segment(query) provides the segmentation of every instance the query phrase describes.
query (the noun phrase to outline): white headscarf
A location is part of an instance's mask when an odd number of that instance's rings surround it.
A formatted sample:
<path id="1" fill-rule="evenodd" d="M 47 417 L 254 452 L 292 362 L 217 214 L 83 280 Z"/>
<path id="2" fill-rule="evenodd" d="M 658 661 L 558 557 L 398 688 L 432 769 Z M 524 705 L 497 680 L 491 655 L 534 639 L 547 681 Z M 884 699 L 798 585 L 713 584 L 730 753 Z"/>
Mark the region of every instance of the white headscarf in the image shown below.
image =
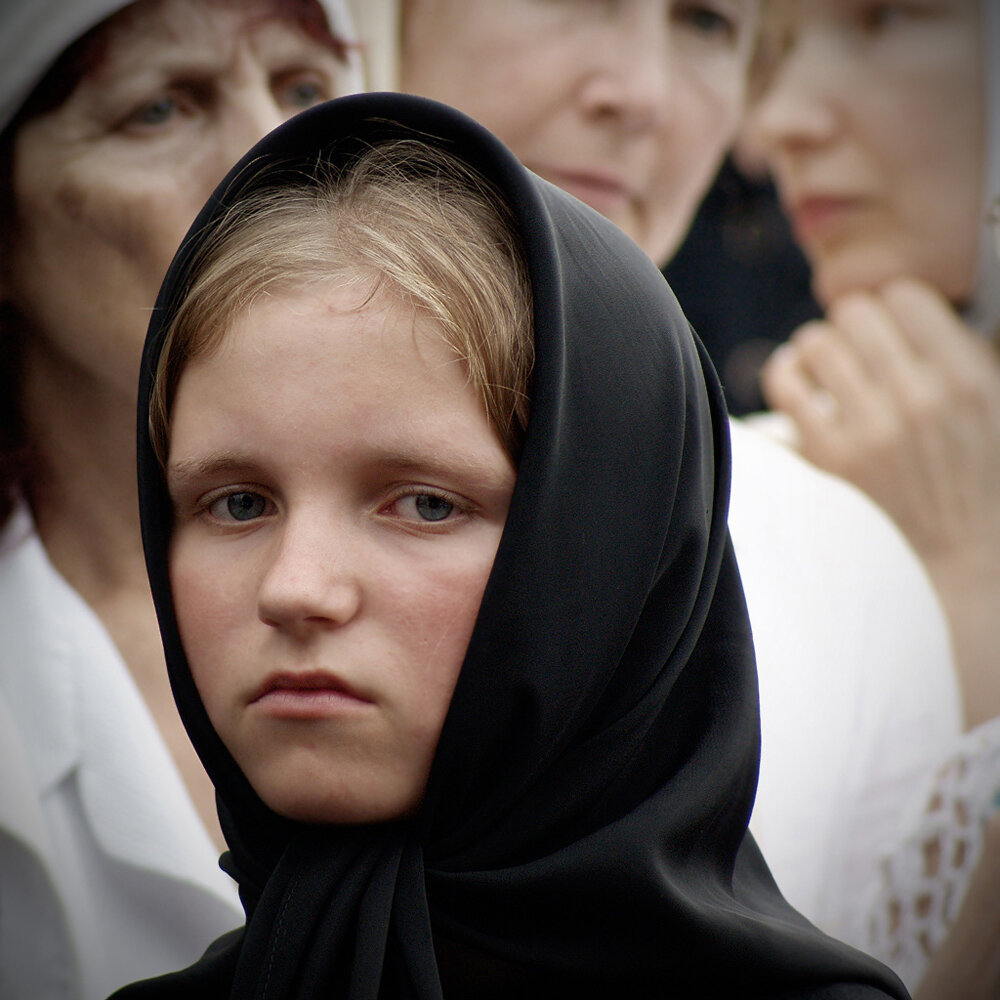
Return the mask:
<path id="1" fill-rule="evenodd" d="M 64 50 L 86 32 L 114 13 L 130 5 L 131 0 L 5 0 L 0 7 L 0 130 L 6 127 L 34 88 Z M 317 0 L 325 10 L 330 30 L 339 37 L 352 42 L 356 38 L 344 0 Z M 352 46 L 347 49 L 349 76 L 345 93 L 363 89 L 360 53 Z"/>
<path id="2" fill-rule="evenodd" d="M 984 83 L 986 90 L 984 103 L 986 148 L 985 153 L 986 171 L 984 181 L 982 216 L 985 220 L 993 202 L 1000 194 L 1000 4 L 992 0 L 981 0 L 983 27 L 981 34 L 984 46 Z M 984 223 L 982 227 L 976 292 L 966 318 L 977 329 L 990 336 L 995 336 L 1000 328 L 1000 260 L 992 226 Z"/>

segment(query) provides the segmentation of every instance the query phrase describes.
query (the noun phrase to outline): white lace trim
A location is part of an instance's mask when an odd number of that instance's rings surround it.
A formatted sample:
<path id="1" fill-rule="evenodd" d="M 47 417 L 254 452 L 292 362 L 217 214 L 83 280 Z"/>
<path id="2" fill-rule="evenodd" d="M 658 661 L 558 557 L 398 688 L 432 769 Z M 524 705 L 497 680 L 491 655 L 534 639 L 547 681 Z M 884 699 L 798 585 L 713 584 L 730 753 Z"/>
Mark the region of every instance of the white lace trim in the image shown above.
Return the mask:
<path id="1" fill-rule="evenodd" d="M 911 991 L 917 986 L 935 949 L 942 943 L 957 915 L 966 893 L 970 876 L 981 854 L 984 820 L 1000 803 L 1000 719 L 994 719 L 967 734 L 936 774 L 898 848 L 882 859 L 879 886 L 872 900 L 867 931 L 869 951 L 894 969 Z"/>

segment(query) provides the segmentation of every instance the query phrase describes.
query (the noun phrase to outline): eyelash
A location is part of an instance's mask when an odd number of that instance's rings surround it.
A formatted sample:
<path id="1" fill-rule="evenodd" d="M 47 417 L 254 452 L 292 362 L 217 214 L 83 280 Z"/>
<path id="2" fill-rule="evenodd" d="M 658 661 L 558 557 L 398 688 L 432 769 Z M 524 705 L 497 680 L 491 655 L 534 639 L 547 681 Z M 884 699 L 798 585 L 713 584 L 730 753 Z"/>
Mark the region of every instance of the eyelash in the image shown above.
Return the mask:
<path id="1" fill-rule="evenodd" d="M 230 525 L 251 523 L 260 520 L 274 512 L 274 502 L 259 489 L 251 486 L 241 485 L 210 493 L 199 502 L 197 512 L 207 516 L 217 523 Z M 213 513 L 213 508 L 222 503 L 227 503 L 233 498 L 243 495 L 261 498 L 264 502 L 264 511 L 258 516 L 242 520 L 235 517 L 224 517 Z"/>
<path id="2" fill-rule="evenodd" d="M 873 2 L 863 5 L 859 11 L 859 16 L 862 27 L 868 33 L 874 35 L 887 32 L 901 22 L 911 19 L 920 19 L 934 14 L 934 6 L 920 2 L 908 2 L 908 0 L 887 1 L 889 2 Z"/>
<path id="3" fill-rule="evenodd" d="M 474 511 L 473 505 L 465 499 L 447 491 L 421 486 L 405 487 L 394 494 L 378 508 L 380 512 L 411 525 L 420 525 L 432 530 L 452 523 L 460 517 L 471 515 Z M 275 504 L 259 487 L 239 485 L 212 492 L 201 499 L 196 506 L 196 513 L 205 515 L 219 524 L 230 525 L 250 524 L 263 519 L 274 512 Z M 405 517 L 399 514 L 393 515 L 390 510 L 401 502 L 410 498 L 416 500 L 424 497 L 447 504 L 451 508 L 445 516 L 436 520 L 417 517 Z M 241 520 L 233 515 L 227 516 L 212 511 L 222 503 L 228 504 L 233 498 L 243 495 L 260 498 L 264 503 L 264 508 L 259 515 Z"/>
<path id="4" fill-rule="evenodd" d="M 215 98 L 212 84 L 204 81 L 185 81 L 181 80 L 166 85 L 150 99 L 133 106 L 121 119 L 119 126 L 124 131 L 156 132 L 169 124 L 175 117 L 196 114 L 200 108 L 207 108 Z M 270 86 L 277 106 L 288 109 L 292 114 L 329 99 L 334 93 L 332 82 L 325 73 L 318 69 L 303 69 L 277 72 L 272 76 Z M 300 100 L 301 93 L 293 97 L 300 88 L 308 88 L 313 94 L 305 100 Z M 151 112 L 163 115 L 157 121 L 144 120 Z"/>
<path id="5" fill-rule="evenodd" d="M 437 520 L 418 518 L 405 518 L 400 515 L 394 515 L 409 524 L 421 525 L 424 530 L 437 528 L 452 524 L 458 518 L 472 514 L 474 508 L 467 500 L 450 492 L 424 486 L 413 486 L 404 488 L 393 494 L 386 503 L 380 507 L 380 511 L 387 511 L 407 498 L 418 498 L 425 497 L 444 502 L 452 508 L 446 517 Z"/>
<path id="6" fill-rule="evenodd" d="M 701 34 L 708 35 L 722 35 L 728 40 L 734 39 L 738 32 L 738 24 L 722 10 L 716 9 L 709 5 L 697 3 L 680 3 L 674 10 L 674 18 Z M 710 27 L 703 24 L 706 16 L 712 21 Z"/>
<path id="7" fill-rule="evenodd" d="M 864 27 L 870 31 L 878 31 L 882 30 L 892 23 L 898 15 L 902 13 L 898 4 L 888 3 L 877 3 L 869 6 L 863 13 L 862 19 Z"/>

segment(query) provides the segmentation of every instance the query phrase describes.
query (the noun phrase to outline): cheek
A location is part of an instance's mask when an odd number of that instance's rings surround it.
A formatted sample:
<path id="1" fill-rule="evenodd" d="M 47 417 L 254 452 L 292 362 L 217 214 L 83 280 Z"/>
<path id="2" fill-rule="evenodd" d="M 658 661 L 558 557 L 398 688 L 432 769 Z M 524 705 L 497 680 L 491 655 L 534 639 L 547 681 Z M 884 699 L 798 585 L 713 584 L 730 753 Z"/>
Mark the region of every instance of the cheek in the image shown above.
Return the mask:
<path id="1" fill-rule="evenodd" d="M 745 111 L 747 64 L 734 55 L 702 66 L 679 65 L 678 75 L 675 79 L 676 92 L 675 113 L 677 130 L 691 146 L 690 159 L 701 158 L 703 167 L 718 160 L 735 139 Z"/>
<path id="2" fill-rule="evenodd" d="M 46 348 L 36 363 L 66 362 L 91 376 L 87 387 L 125 400 L 134 397 L 137 366 L 150 311 L 167 266 L 194 213 L 193 201 L 178 198 L 171 184 L 154 185 L 150 177 L 141 186 L 131 175 L 123 176 L 109 170 L 105 174 L 82 168 L 39 175 L 37 183 L 20 185 L 17 210 L 22 221 L 13 246 L 10 262 L 10 299 Z"/>
<path id="3" fill-rule="evenodd" d="M 928 177 L 924 186 L 924 191 L 914 195 L 912 202 L 912 235 L 907 246 L 901 247 L 902 269 L 911 271 L 935 285 L 952 301 L 961 302 L 972 292 L 977 268 L 981 212 L 981 201 L 976 195 L 982 188 L 967 181 L 961 186 L 950 183 L 947 177 L 937 178 Z M 954 191 L 954 198 L 942 199 L 939 194 L 943 189 Z"/>
<path id="4" fill-rule="evenodd" d="M 245 575 L 238 572 L 228 572 L 222 579 L 211 558 L 205 558 L 205 546 L 176 540 L 171 548 L 169 575 L 178 629 L 192 676 L 213 723 L 218 724 L 215 709 L 216 704 L 220 704 L 229 682 L 231 664 L 238 659 L 237 641 L 241 623 L 255 618 L 256 606 L 247 588 L 239 586 Z"/>
<path id="5" fill-rule="evenodd" d="M 410 663 L 418 665 L 409 678 L 417 697 L 425 703 L 421 714 L 427 720 L 436 738 L 448 709 L 478 616 L 483 594 L 492 565 L 492 551 L 488 562 L 468 567 L 461 574 L 453 574 L 430 583 L 425 579 L 399 601 L 394 616 L 401 633 L 411 650 Z"/>
<path id="6" fill-rule="evenodd" d="M 138 350 L 161 279 L 189 220 L 184 206 L 108 183 L 107 178 L 92 183 L 86 176 L 62 176 L 47 192 L 27 191 L 17 204 L 21 222 L 11 261 L 13 297 L 24 316 L 76 358 L 86 358 L 95 351 L 108 369 L 117 355 L 131 363 L 131 352 L 126 360 L 121 352 L 125 345 Z"/>
<path id="7" fill-rule="evenodd" d="M 101 266 L 126 267 L 131 273 L 146 275 L 153 295 L 176 247 L 210 189 L 205 183 L 197 184 L 192 169 L 176 156 L 138 155 L 137 151 L 116 149 L 111 141 L 60 145 L 60 131 L 53 125 L 28 134 L 18 146 L 14 180 L 18 212 L 30 240 L 27 250 L 35 256 L 54 255 L 69 261 L 79 270 L 97 253 Z"/>
<path id="8" fill-rule="evenodd" d="M 78 234 L 76 247 L 69 243 L 65 248 L 68 252 L 77 252 L 80 245 L 96 247 L 109 257 L 119 259 L 146 284 L 145 295 L 151 302 L 175 249 L 193 218 L 196 208 L 193 200 L 181 197 L 170 181 L 153 186 L 127 177 L 112 185 L 105 179 L 91 181 L 86 178 L 69 180 L 58 189 L 56 203 L 67 232 Z"/>
<path id="9" fill-rule="evenodd" d="M 913 185 L 898 185 L 895 189 L 898 199 L 905 199 L 900 206 L 900 215 L 907 219 L 913 235 L 913 255 L 925 260 L 925 278 L 939 285 L 950 298 L 960 300 L 971 290 L 978 256 L 985 188 L 985 139 L 977 123 L 968 119 L 964 129 L 939 129 L 939 142 L 928 144 L 907 163 Z M 941 118 L 954 120 L 957 116 L 940 109 Z"/>
<path id="10" fill-rule="evenodd" d="M 648 237 L 642 242 L 643 248 L 657 264 L 663 265 L 672 257 L 686 234 L 697 209 L 720 166 L 724 155 L 734 138 L 739 124 L 744 89 L 735 78 L 727 87 L 724 77 L 714 84 L 686 85 L 679 94 L 672 116 L 658 143 L 658 162 L 651 201 L 652 206 Z"/>
<path id="11" fill-rule="evenodd" d="M 461 666 L 478 614 L 488 572 L 467 573 L 437 585 L 423 588 L 412 596 L 408 613 L 400 615 L 399 621 L 414 639 L 419 651 L 417 659 L 424 664 L 429 675 L 428 680 L 433 683 L 453 684 Z"/>
<path id="12" fill-rule="evenodd" d="M 982 118 L 961 88 L 950 89 L 940 73 L 937 88 L 922 86 L 913 78 L 905 103 L 897 93 L 881 104 L 874 102 L 854 114 L 852 138 L 873 191 L 871 214 L 843 240 L 811 248 L 820 299 L 825 301 L 854 288 L 874 287 L 900 274 L 910 274 L 933 284 L 952 301 L 960 302 L 972 291 L 978 255 L 984 184 Z"/>
<path id="13" fill-rule="evenodd" d="M 560 103 L 567 83 L 575 78 L 579 56 L 566 36 L 558 5 L 539 4 L 536 0 L 497 2 L 493 0 L 410 0 L 404 13 L 405 32 L 401 71 L 403 88 L 451 104 L 482 123 L 507 144 L 515 147 L 527 139 L 538 138 L 540 110 Z"/>
<path id="14" fill-rule="evenodd" d="M 534 85 L 537 75 L 534 64 L 525 62 L 522 52 L 505 53 L 495 47 L 488 51 L 481 47 L 466 53 L 462 60 L 446 62 L 447 69 L 437 74 L 423 87 L 413 87 L 416 92 L 452 105 L 484 125 L 506 144 L 515 147 L 531 134 L 531 124 L 538 116 L 539 92 Z M 547 96 L 540 100 L 546 105 L 551 104 L 551 98 Z M 549 88 L 544 88 L 540 93 L 545 94 Z"/>

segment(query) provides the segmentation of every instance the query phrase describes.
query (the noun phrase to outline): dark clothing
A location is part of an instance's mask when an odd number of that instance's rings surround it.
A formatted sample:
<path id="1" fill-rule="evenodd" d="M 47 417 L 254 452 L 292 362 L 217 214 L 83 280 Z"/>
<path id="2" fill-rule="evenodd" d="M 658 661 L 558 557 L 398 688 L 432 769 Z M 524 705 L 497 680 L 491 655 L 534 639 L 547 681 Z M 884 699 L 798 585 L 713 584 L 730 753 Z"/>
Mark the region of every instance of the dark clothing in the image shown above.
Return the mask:
<path id="1" fill-rule="evenodd" d="M 248 925 L 185 973 L 125 989 L 119 998 L 210 996 L 390 1000 L 445 996 L 873 998 L 906 994 L 881 965 L 820 934 L 781 898 L 747 829 L 758 768 L 759 728 L 753 651 L 742 589 L 727 529 L 729 462 L 726 412 L 715 376 L 661 274 L 617 228 L 569 196 L 527 172 L 495 138 L 469 119 L 435 102 L 398 95 L 362 95 L 333 102 L 302 114 L 262 141 L 220 187 L 169 272 L 148 337 L 140 395 L 140 475 L 144 541 L 174 690 L 186 726 L 216 785 L 229 852 L 224 863 L 240 884 Z M 433 137 L 492 181 L 514 209 L 528 261 L 535 308 L 536 355 L 531 410 L 509 514 L 418 815 L 404 821 L 360 828 L 304 825 L 280 818 L 263 806 L 213 731 L 192 681 L 173 617 L 166 558 L 172 511 L 146 430 L 151 375 L 200 227 L 254 183 L 264 158 L 287 162 L 299 173 L 321 157 L 337 164 L 362 145 L 413 132 Z"/>
<path id="2" fill-rule="evenodd" d="M 705 345 L 723 384 L 730 413 L 738 416 L 766 409 L 759 381 L 760 368 L 771 352 L 802 324 L 823 314 L 811 291 L 811 270 L 795 241 L 771 180 L 751 180 L 727 160 L 699 209 L 684 243 L 663 270 L 685 313 Z"/>

